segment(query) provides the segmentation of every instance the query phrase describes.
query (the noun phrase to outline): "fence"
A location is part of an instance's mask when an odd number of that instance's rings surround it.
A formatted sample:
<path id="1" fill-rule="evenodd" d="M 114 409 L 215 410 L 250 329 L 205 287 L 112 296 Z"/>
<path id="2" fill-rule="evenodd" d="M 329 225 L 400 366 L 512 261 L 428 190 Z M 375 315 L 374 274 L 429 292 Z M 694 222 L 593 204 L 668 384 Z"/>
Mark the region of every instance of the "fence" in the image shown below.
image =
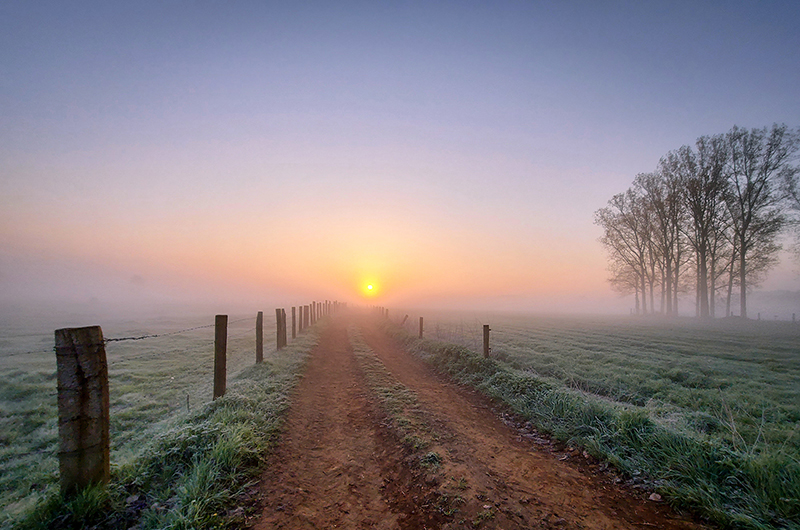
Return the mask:
<path id="1" fill-rule="evenodd" d="M 227 380 L 228 325 L 251 319 L 229 320 L 227 315 L 216 315 L 214 324 L 192 327 L 175 331 L 105 339 L 100 326 L 59 329 L 55 331 L 55 348 L 57 368 L 57 384 L 60 486 L 63 493 L 69 495 L 93 483 L 105 483 L 109 480 L 110 460 L 110 439 L 109 430 L 110 418 L 108 363 L 106 353 L 106 344 L 153 339 L 177 335 L 214 326 L 213 400 L 225 395 Z M 320 319 L 346 306 L 335 301 L 314 302 L 304 307 L 306 325 L 301 327 L 301 333 Z M 284 308 L 277 308 L 275 324 L 276 352 L 288 346 L 287 312 Z M 263 362 L 263 312 L 257 312 L 254 327 L 247 332 L 255 331 L 255 364 Z M 292 339 L 296 338 L 296 308 L 292 306 Z M 31 351 L 9 355 L 38 353 Z M 187 410 L 189 406 L 189 398 L 187 394 Z"/>

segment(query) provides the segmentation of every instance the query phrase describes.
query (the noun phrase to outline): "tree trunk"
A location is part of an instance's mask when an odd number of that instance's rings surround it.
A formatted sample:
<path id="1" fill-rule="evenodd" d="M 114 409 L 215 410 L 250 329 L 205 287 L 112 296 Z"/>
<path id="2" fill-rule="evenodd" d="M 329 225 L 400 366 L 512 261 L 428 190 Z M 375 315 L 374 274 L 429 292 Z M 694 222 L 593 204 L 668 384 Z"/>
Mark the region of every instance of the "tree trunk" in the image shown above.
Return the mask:
<path id="1" fill-rule="evenodd" d="M 710 269 L 709 280 L 710 286 L 708 287 L 709 291 L 709 315 L 712 319 L 716 317 L 715 306 L 716 308 L 716 258 L 712 255 L 710 262 L 711 262 Z"/>
<path id="2" fill-rule="evenodd" d="M 731 310 L 732 294 L 734 275 L 734 269 L 736 258 L 736 250 L 735 247 L 732 253 L 731 260 L 728 277 L 728 286 L 726 300 L 726 316 L 731 317 Z"/>
<path id="3" fill-rule="evenodd" d="M 747 306 L 746 299 L 747 295 L 746 280 L 746 247 L 744 239 L 744 234 L 740 239 L 740 250 L 739 254 L 740 268 L 739 275 L 740 273 L 740 316 L 743 318 L 747 318 Z"/>
<path id="4" fill-rule="evenodd" d="M 680 251 L 676 255 L 673 288 L 674 293 L 673 295 L 672 314 L 676 316 L 678 315 L 678 293 L 679 289 L 680 267 L 679 265 L 680 261 Z"/>
<path id="5" fill-rule="evenodd" d="M 708 283 L 707 258 L 704 251 L 698 254 L 698 270 L 697 274 L 698 282 L 699 310 L 699 315 L 701 318 L 705 318 L 709 317 Z"/>
<path id="6" fill-rule="evenodd" d="M 696 266 L 696 277 L 697 277 L 695 293 L 695 317 L 698 318 L 700 317 L 700 286 L 699 269 L 700 271 L 699 262 L 699 257 Z"/>
<path id="7" fill-rule="evenodd" d="M 672 273 L 671 260 L 668 259 L 666 263 L 666 279 L 664 288 L 666 292 L 666 307 L 661 311 L 668 315 L 671 315 L 673 310 L 672 297 Z"/>
<path id="8" fill-rule="evenodd" d="M 646 288 L 646 282 L 645 275 L 643 272 L 640 277 L 641 278 L 642 306 L 642 314 L 647 315 Z"/>

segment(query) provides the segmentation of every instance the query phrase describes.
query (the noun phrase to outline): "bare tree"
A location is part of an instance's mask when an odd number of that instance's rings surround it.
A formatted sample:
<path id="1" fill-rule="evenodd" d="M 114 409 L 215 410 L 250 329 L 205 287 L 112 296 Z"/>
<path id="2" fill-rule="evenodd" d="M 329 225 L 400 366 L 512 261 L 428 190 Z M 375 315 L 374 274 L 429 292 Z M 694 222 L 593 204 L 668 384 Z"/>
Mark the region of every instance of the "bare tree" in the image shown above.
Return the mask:
<path id="1" fill-rule="evenodd" d="M 650 244 L 650 234 L 651 228 L 643 198 L 630 188 L 627 192 L 616 195 L 608 202 L 608 206 L 595 212 L 595 223 L 604 229 L 604 234 L 599 241 L 606 247 L 611 261 L 612 279 L 618 286 L 633 283 L 635 291 L 642 294 L 641 305 L 641 312 L 647 314 L 647 287 L 650 286 L 652 308 L 652 276 L 649 265 L 651 251 Z M 637 313 L 639 308 L 637 303 Z"/>
<path id="2" fill-rule="evenodd" d="M 600 240 L 609 252 L 612 288 L 621 292 L 636 294 L 637 312 L 647 313 L 656 311 L 654 292 L 657 285 L 661 286 L 661 312 L 670 315 L 678 315 L 678 293 L 695 284 L 697 317 L 715 317 L 718 292 L 726 292 L 726 314 L 730 315 L 730 306 L 735 286 L 740 291 L 741 317 L 747 317 L 747 291 L 762 281 L 777 259 L 779 234 L 791 220 L 796 231 L 796 251 L 800 260 L 800 194 L 797 181 L 800 170 L 794 163 L 800 150 L 800 129 L 790 130 L 784 125 L 774 125 L 769 129 L 744 129 L 736 127 L 724 135 L 698 137 L 694 151 L 689 145 L 670 152 L 661 159 L 655 172 L 638 174 L 631 189 L 613 197 L 606 207 L 595 212 L 595 223 L 605 228 Z M 691 263 L 696 274 L 685 274 Z"/>
<path id="3" fill-rule="evenodd" d="M 715 315 L 716 282 L 719 277 L 718 262 L 726 247 L 725 230 L 729 225 L 724 201 L 726 185 L 725 170 L 727 163 L 727 151 L 724 136 L 718 135 L 713 137 L 703 136 L 696 141 L 696 153 L 686 146 L 679 151 L 680 166 L 684 177 L 684 195 L 688 216 L 684 230 L 695 254 L 697 276 L 696 281 L 696 292 L 698 304 L 698 316 L 704 318 Z"/>
<path id="4" fill-rule="evenodd" d="M 787 219 L 782 208 L 790 191 L 795 188 L 798 169 L 791 164 L 800 144 L 800 134 L 776 123 L 771 129 L 744 129 L 735 127 L 725 135 L 729 153 L 727 174 L 728 182 L 726 201 L 733 223 L 734 234 L 738 248 L 739 269 L 740 313 L 743 318 L 747 317 L 748 274 L 757 276 L 764 273 L 775 261 L 774 257 L 781 247 L 775 242 Z"/>

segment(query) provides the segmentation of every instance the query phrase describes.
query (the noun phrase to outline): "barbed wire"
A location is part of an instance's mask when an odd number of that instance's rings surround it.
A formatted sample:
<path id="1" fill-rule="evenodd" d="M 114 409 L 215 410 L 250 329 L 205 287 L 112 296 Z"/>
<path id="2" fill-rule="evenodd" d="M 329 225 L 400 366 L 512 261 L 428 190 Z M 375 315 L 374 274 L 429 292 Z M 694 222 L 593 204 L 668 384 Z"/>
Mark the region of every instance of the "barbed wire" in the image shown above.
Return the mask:
<path id="1" fill-rule="evenodd" d="M 217 324 L 209 324 L 207 325 L 197 326 L 176 331 L 163 333 L 142 335 L 142 336 L 123 337 L 117 338 L 109 338 L 103 340 L 107 343 L 113 342 L 135 341 L 168 336 L 180 334 L 200 329 L 204 329 L 213 327 Z M 252 319 L 250 318 L 244 318 L 228 322 L 229 325 Z"/>
<path id="2" fill-rule="evenodd" d="M 44 350 L 36 350 L 21 352 L 15 352 L 7 353 L 0 355 L 0 359 L 4 358 L 25 355 L 51 353 L 55 351 L 55 347 Z"/>
<path id="3" fill-rule="evenodd" d="M 130 341 L 136 341 L 154 338 L 176 335 L 200 329 L 215 327 L 216 324 L 209 324 L 207 325 L 197 326 L 170 332 L 123 337 L 109 338 L 105 338 L 103 342 L 106 343 Z M 0 359 L 17 356 L 39 354 L 51 353 L 55 351 L 55 347 L 47 349 L 5 353 L 0 355 Z M 229 325 L 251 320 L 253 319 L 249 317 L 228 322 Z M 255 330 L 254 326 L 251 331 Z"/>
<path id="4" fill-rule="evenodd" d="M 215 324 L 199 326 L 171 332 L 128 337 L 110 338 L 104 339 L 104 343 L 130 341 L 135 341 L 148 339 L 175 335 L 199 329 L 214 327 Z"/>
<path id="5" fill-rule="evenodd" d="M 239 338 L 252 333 L 254 334 L 256 328 L 254 327 L 244 330 L 238 330 L 237 332 L 228 334 L 228 338 Z"/>

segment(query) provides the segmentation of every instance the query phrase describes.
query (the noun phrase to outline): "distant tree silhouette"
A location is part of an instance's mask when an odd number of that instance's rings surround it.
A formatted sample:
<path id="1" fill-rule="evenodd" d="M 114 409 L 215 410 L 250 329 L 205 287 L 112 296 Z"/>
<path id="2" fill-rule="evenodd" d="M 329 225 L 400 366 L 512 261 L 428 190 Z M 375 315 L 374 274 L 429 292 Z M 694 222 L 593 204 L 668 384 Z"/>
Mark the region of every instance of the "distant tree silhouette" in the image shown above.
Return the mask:
<path id="1" fill-rule="evenodd" d="M 747 318 L 747 291 L 761 282 L 777 261 L 778 236 L 791 219 L 797 235 L 797 252 L 800 259 L 800 195 L 797 181 L 800 170 L 795 164 L 800 146 L 800 129 L 791 130 L 785 125 L 775 125 L 768 129 L 745 129 L 734 126 L 728 133 L 698 138 L 694 147 L 684 146 L 662 157 L 655 172 L 638 174 L 629 190 L 611 198 L 607 206 L 595 211 L 595 223 L 604 229 L 600 241 L 608 251 L 611 286 L 618 292 L 636 295 L 636 313 L 655 313 L 654 287 L 661 286 L 660 312 L 677 316 L 679 292 L 693 284 L 696 296 L 696 315 L 702 318 L 715 317 L 718 292 L 726 289 L 726 314 L 730 315 L 733 289 L 739 289 L 741 316 Z"/>
<path id="2" fill-rule="evenodd" d="M 800 135 L 784 126 L 775 124 L 771 129 L 743 129 L 734 126 L 726 135 L 729 154 L 728 159 L 726 201 L 731 218 L 738 250 L 739 268 L 740 316 L 747 318 L 747 302 L 748 280 L 752 280 L 754 285 L 777 260 L 775 256 L 781 247 L 776 243 L 778 235 L 788 219 L 784 210 L 789 194 L 796 186 L 798 168 L 791 164 L 800 146 Z"/>

